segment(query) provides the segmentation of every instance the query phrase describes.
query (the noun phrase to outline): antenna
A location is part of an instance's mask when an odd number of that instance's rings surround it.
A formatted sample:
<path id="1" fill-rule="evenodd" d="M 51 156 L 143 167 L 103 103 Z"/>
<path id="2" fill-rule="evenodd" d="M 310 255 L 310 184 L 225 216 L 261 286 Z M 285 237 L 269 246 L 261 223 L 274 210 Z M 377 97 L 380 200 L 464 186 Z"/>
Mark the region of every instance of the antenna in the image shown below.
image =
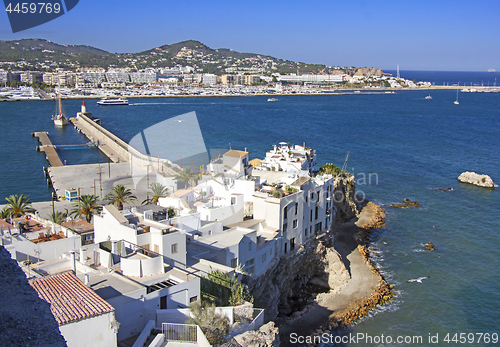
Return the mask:
<path id="1" fill-rule="evenodd" d="M 397 66 L 397 79 L 400 79 L 399 64 Z"/>

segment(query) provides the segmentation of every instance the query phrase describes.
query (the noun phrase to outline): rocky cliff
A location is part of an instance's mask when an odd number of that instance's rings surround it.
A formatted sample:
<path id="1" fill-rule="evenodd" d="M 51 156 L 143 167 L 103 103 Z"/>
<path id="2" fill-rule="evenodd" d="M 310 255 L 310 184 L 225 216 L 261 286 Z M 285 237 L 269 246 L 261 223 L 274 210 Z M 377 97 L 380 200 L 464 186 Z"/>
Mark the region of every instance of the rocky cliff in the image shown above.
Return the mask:
<path id="1" fill-rule="evenodd" d="M 255 299 L 255 306 L 265 309 L 265 320 L 272 320 L 279 316 L 288 316 L 298 312 L 314 300 L 314 293 L 325 292 L 345 285 L 350 276 L 340 255 L 332 246 L 333 235 L 332 231 L 347 220 L 354 217 L 358 211 L 355 202 L 355 181 L 353 176 L 346 178 L 336 178 L 334 185 L 334 201 L 335 213 L 332 228 L 323 238 L 313 239 L 299 248 L 294 255 L 283 257 L 273 263 L 264 274 L 256 278 L 252 278 L 249 284 L 249 289 Z"/>

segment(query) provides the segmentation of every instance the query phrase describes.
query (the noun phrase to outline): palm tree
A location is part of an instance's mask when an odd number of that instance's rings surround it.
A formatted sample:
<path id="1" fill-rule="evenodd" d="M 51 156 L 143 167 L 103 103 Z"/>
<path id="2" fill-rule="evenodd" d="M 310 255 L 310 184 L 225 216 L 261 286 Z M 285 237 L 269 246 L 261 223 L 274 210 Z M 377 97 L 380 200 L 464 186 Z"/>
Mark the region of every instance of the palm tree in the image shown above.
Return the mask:
<path id="1" fill-rule="evenodd" d="M 143 206 L 145 204 L 158 204 L 158 202 L 159 198 L 164 197 L 168 195 L 168 188 L 163 185 L 160 183 L 154 183 L 150 184 L 150 186 L 151 191 L 150 192 L 152 196 L 150 199 L 149 197 L 142 202 Z"/>
<path id="2" fill-rule="evenodd" d="M 5 219 L 9 218 L 9 214 L 6 208 L 4 207 L 0 212 L 0 219 Z"/>
<path id="3" fill-rule="evenodd" d="M 5 213 L 13 218 L 17 218 L 29 213 L 35 213 L 36 210 L 31 207 L 30 199 L 24 194 L 19 195 L 21 196 L 16 195 L 12 195 L 6 198 L 8 203 L 4 209 Z"/>
<path id="4" fill-rule="evenodd" d="M 67 217 L 66 213 L 63 213 L 59 211 L 55 211 L 54 213 L 51 213 L 46 216 L 48 216 L 48 220 L 57 224 L 60 224 L 66 221 L 66 217 Z"/>
<path id="5" fill-rule="evenodd" d="M 121 184 L 116 184 L 111 192 L 105 196 L 105 200 L 107 200 L 116 206 L 118 210 L 122 210 L 125 203 L 130 203 L 138 199 L 136 197 L 131 191 L 131 189 L 125 187 Z"/>
<path id="6" fill-rule="evenodd" d="M 90 223 L 91 219 L 92 219 L 92 215 L 99 213 L 102 209 L 102 205 L 98 204 L 98 197 L 94 195 L 81 195 L 78 201 L 73 203 L 73 207 L 70 212 L 70 216 L 73 216 L 77 218 L 81 218 L 81 219 L 85 218 L 86 221 Z"/>
<path id="7" fill-rule="evenodd" d="M 184 187 L 187 188 L 188 186 L 189 181 L 196 179 L 199 176 L 194 172 L 193 172 L 191 168 L 187 166 L 183 168 L 182 169 L 174 178 L 179 181 L 181 181 L 184 183 Z"/>

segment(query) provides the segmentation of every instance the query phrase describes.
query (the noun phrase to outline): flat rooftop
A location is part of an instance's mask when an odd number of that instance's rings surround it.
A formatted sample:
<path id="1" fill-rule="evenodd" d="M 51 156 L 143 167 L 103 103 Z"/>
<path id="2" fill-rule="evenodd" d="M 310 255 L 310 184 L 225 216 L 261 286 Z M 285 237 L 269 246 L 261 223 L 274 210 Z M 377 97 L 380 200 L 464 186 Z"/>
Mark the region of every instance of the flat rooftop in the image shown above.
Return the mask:
<path id="1" fill-rule="evenodd" d="M 106 300 L 122 295 L 138 290 L 142 289 L 145 287 L 142 285 L 134 282 L 119 274 L 109 273 L 90 277 L 89 282 L 90 288 L 94 290 L 100 297 Z"/>

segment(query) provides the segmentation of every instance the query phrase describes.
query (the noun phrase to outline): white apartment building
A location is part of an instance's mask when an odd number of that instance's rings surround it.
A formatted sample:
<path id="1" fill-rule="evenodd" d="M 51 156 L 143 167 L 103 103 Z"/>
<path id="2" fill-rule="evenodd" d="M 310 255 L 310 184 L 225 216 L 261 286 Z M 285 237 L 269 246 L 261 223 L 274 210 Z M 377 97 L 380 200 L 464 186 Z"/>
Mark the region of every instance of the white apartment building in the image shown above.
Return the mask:
<path id="1" fill-rule="evenodd" d="M 114 83 L 129 83 L 130 81 L 130 75 L 128 71 L 126 70 L 112 70 L 105 73 L 106 79 L 107 82 Z"/>
<path id="2" fill-rule="evenodd" d="M 130 75 L 130 81 L 133 83 L 140 84 L 155 83 L 156 81 L 157 76 L 155 72 L 131 72 Z"/>
<path id="3" fill-rule="evenodd" d="M 344 75 L 321 75 L 305 74 L 301 75 L 291 74 L 289 75 L 282 75 L 277 79 L 281 82 L 295 84 L 338 84 L 344 82 Z"/>
<path id="4" fill-rule="evenodd" d="M 217 83 L 217 76 L 213 74 L 203 74 L 202 77 L 202 83 L 205 85 L 216 85 Z"/>

